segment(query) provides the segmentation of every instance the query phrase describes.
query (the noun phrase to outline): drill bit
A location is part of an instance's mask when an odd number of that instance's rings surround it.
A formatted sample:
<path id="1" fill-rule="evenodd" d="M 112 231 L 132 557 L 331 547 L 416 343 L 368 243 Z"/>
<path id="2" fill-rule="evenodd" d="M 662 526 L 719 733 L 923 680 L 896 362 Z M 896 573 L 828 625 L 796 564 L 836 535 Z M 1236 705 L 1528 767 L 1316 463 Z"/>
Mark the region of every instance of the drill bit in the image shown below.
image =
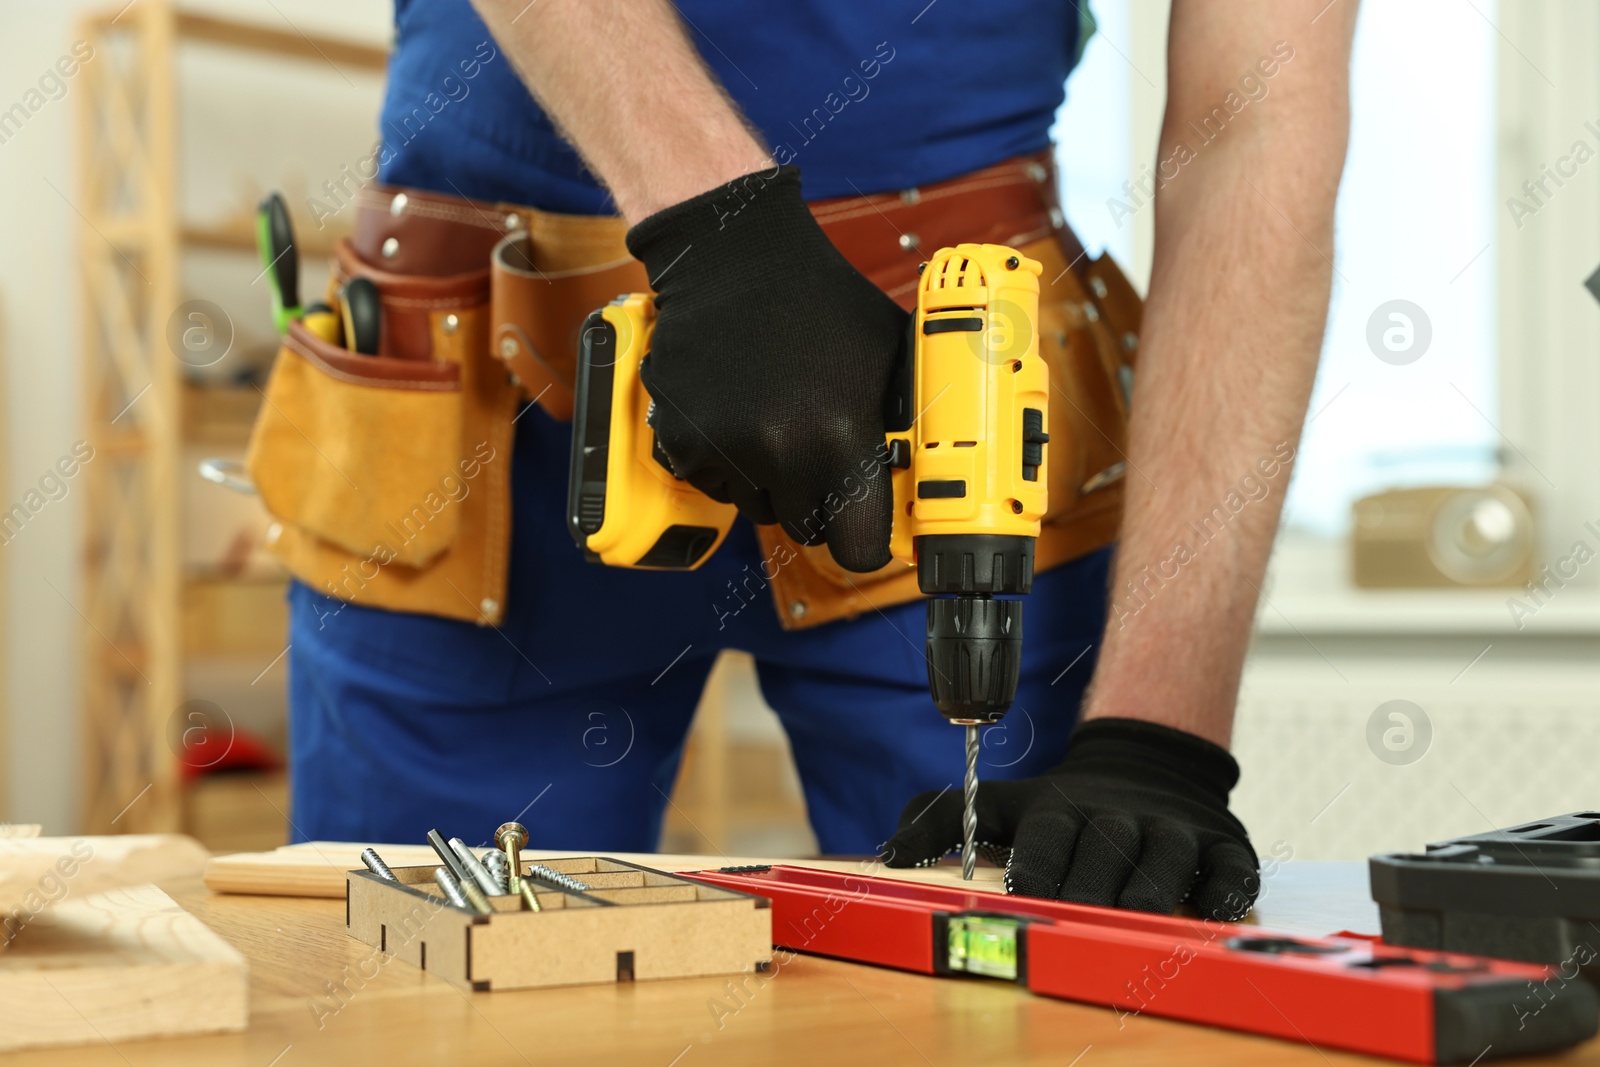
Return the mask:
<path id="1" fill-rule="evenodd" d="M 962 860 L 962 876 L 964 880 L 973 880 L 976 854 L 976 829 L 977 825 L 976 808 L 978 782 L 977 775 L 977 764 L 980 744 L 979 725 L 970 722 L 966 726 L 966 766 L 964 786 L 963 841 Z"/>

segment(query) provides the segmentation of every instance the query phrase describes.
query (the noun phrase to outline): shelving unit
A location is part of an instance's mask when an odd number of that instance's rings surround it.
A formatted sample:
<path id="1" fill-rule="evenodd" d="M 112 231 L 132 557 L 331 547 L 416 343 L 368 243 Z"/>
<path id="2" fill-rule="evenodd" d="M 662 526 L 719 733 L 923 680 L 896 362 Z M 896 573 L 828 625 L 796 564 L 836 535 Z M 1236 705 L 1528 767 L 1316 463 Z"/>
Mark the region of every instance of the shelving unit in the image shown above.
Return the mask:
<path id="1" fill-rule="evenodd" d="M 177 50 L 191 42 L 352 69 L 381 72 L 388 56 L 383 48 L 182 11 L 166 0 L 145 0 L 84 19 L 78 31 L 96 55 L 79 73 L 76 206 L 84 220 L 79 236 L 84 326 L 85 435 L 96 456 L 84 469 L 88 492 L 84 560 L 84 759 L 82 819 L 86 831 L 155 832 L 184 827 L 184 803 L 169 719 L 185 699 L 183 676 L 185 657 L 259 650 L 266 632 L 282 633 L 281 580 L 184 574 L 181 515 L 183 480 L 195 476 L 181 462 L 185 444 L 242 443 L 260 398 L 253 390 L 204 388 L 185 383 L 182 364 L 166 348 L 167 317 L 182 301 L 182 259 L 189 249 L 254 250 L 250 225 L 197 225 L 180 217 Z M 311 232 L 301 246 L 303 256 L 326 255 L 333 235 Z"/>

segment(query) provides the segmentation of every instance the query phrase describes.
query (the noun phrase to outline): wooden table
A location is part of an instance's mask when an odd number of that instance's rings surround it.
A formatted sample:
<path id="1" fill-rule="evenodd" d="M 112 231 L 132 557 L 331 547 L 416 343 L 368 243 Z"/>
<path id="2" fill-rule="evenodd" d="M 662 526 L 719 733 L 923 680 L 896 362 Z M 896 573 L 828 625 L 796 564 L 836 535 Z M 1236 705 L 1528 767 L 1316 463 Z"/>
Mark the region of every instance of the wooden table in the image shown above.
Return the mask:
<path id="1" fill-rule="evenodd" d="M 251 1026 L 244 1034 L 135 1042 L 34 1052 L 7 1057 L 9 1064 L 132 1067 L 175 1065 L 282 1067 L 328 1063 L 375 1065 L 426 1063 L 442 1067 L 625 1063 L 651 1067 L 702 1067 L 709 1064 L 826 1067 L 855 1063 L 965 1067 L 988 1063 L 1094 1067 L 1129 1064 L 1171 1065 L 1336 1064 L 1379 1061 L 1304 1046 L 1042 998 L 1005 982 L 933 978 L 812 957 L 796 957 L 769 975 L 469 994 L 403 963 L 389 962 L 344 934 L 344 903 L 326 899 L 217 895 L 192 879 L 163 888 L 249 957 Z M 1268 880 L 1258 916 L 1261 924 L 1313 934 L 1378 928 L 1362 864 L 1290 862 Z M 1562 1063 L 1600 1063 L 1600 1042 L 1591 1042 Z"/>

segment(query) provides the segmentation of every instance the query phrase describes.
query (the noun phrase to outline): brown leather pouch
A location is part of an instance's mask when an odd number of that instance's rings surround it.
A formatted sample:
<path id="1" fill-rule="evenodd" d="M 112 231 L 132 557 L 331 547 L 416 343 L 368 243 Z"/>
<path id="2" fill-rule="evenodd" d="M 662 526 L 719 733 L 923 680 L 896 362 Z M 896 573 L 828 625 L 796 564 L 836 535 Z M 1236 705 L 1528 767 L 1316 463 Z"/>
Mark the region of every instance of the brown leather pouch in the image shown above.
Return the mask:
<path id="1" fill-rule="evenodd" d="M 388 272 L 365 263 L 347 241 L 337 249 L 336 281 L 360 274 L 375 282 L 383 305 L 380 354 L 360 356 L 322 341 L 294 323 L 278 355 L 246 456 L 251 475 L 275 524 L 270 546 L 293 574 L 319 592 L 366 605 L 493 623 L 502 618 L 509 547 L 511 441 L 517 394 L 503 367 L 487 356 L 489 268 L 440 277 Z"/>
<path id="2" fill-rule="evenodd" d="M 570 240 L 560 244 L 525 229 L 506 236 L 494 248 L 491 261 L 493 334 L 490 352 L 505 363 L 526 394 L 557 419 L 568 422 L 572 417 L 574 372 L 582 325 L 589 313 L 622 294 L 648 289 L 644 266 L 628 255 L 619 228 L 610 243 L 600 237 L 576 249 Z"/>

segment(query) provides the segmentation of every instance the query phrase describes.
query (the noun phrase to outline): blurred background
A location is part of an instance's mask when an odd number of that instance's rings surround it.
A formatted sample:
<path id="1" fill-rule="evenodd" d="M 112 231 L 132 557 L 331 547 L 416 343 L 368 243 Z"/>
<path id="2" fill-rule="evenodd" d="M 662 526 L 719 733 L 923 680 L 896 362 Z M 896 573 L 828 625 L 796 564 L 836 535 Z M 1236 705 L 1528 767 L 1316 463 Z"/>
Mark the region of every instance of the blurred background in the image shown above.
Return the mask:
<path id="1" fill-rule="evenodd" d="M 1600 491 L 1600 65 L 1600 6 L 1413 0 L 1363 6 L 1354 54 L 1352 143 L 1339 209 L 1331 327 L 1247 668 L 1235 740 L 1244 775 L 1234 806 L 1265 853 L 1347 859 L 1600 804 Z M 2 3 L 0 45 L 0 261 L 0 821 L 43 822 L 50 833 L 184 828 L 218 851 L 271 847 L 286 840 L 284 578 L 260 548 L 268 521 L 254 501 L 198 477 L 201 460 L 240 458 L 276 343 L 253 243 L 253 207 L 266 190 L 283 190 L 301 242 L 304 292 L 321 291 L 328 248 L 350 223 L 349 201 L 375 145 L 391 10 L 385 0 L 217 0 Z M 1136 186 L 1151 171 L 1162 113 L 1167 5 L 1159 0 L 1094 0 L 1099 29 L 1071 80 L 1056 131 L 1070 220 L 1090 249 L 1108 249 L 1142 288 L 1149 275 L 1153 214 Z M 780 855 L 814 850 L 786 744 L 743 656 L 726 654 L 705 691 L 662 849 Z M 985 737 L 985 762 L 1005 764 L 1028 739 L 1027 714 Z M 631 722 L 599 723 L 584 739 L 600 758 L 625 753 Z"/>

